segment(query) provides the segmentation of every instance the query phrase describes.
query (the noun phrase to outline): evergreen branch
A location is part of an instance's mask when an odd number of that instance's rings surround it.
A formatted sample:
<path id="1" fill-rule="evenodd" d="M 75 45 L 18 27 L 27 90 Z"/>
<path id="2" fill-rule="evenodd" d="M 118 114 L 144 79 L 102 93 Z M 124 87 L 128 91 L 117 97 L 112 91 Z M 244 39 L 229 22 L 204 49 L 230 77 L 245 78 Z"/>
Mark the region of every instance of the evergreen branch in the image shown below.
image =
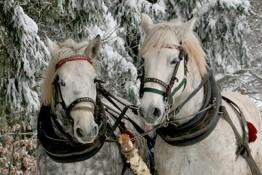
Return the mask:
<path id="1" fill-rule="evenodd" d="M 48 10 L 52 4 L 53 3 L 48 3 L 45 7 L 40 9 L 38 18 L 36 19 L 36 23 L 38 23 L 41 19 L 44 13 L 44 12 Z"/>
<path id="2" fill-rule="evenodd" d="M 121 25 L 116 25 L 112 30 L 105 34 L 105 35 L 102 40 L 103 43 L 108 42 L 106 41 L 110 39 L 109 38 L 114 34 L 112 33 L 115 33 L 120 26 Z"/>
<path id="3" fill-rule="evenodd" d="M 253 71 L 249 71 L 250 73 L 251 74 L 261 81 L 262 81 L 262 77 L 258 75 Z"/>
<path id="4" fill-rule="evenodd" d="M 32 135 L 34 137 L 36 134 L 36 132 L 26 132 L 20 133 L 14 132 L 10 132 L 8 133 L 7 133 L 0 135 L 0 139 L 2 137 L 13 135 L 17 136 L 18 135 Z"/>

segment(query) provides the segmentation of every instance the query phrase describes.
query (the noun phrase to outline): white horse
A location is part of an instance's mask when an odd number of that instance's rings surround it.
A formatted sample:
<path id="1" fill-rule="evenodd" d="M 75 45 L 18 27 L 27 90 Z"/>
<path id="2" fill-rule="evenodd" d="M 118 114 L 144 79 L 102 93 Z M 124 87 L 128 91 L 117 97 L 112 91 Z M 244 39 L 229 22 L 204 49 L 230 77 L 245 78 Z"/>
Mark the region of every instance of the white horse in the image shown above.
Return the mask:
<path id="1" fill-rule="evenodd" d="M 210 87 L 205 85 L 208 79 L 206 75 L 210 75 L 210 71 L 207 65 L 206 56 L 199 40 L 193 31 L 195 19 L 185 22 L 178 20 L 154 24 L 149 16 L 143 14 L 142 19 L 142 27 L 146 35 L 140 51 L 140 54 L 144 61 L 144 79 L 140 90 L 142 98 L 140 112 L 145 121 L 146 125 L 152 127 L 163 127 L 157 131 L 158 135 L 154 149 L 155 153 L 156 169 L 160 175 L 251 175 L 251 171 L 245 159 L 241 156 L 236 157 L 237 144 L 236 137 L 229 122 L 227 122 L 223 116 L 217 119 L 220 114 L 212 116 L 208 110 L 209 109 L 216 113 L 216 96 L 218 96 L 217 86 Z M 258 167 L 262 170 L 262 128 L 261 117 L 258 110 L 255 105 L 249 98 L 238 93 L 224 92 L 223 95 L 228 98 L 239 107 L 235 110 L 241 109 L 247 121 L 253 124 L 257 130 L 257 140 L 255 133 L 249 144 L 252 155 Z M 239 120 L 233 107 L 223 98 L 222 103 L 241 136 L 243 136 L 243 132 Z M 201 126 L 201 122 L 205 123 L 202 128 L 198 128 L 203 133 L 199 135 L 197 127 L 193 132 L 189 126 L 194 122 Z M 211 96 L 207 97 L 208 89 L 210 90 Z M 201 111 L 203 113 L 207 112 L 209 115 L 201 115 Z M 208 97 L 214 101 L 206 101 Z M 168 125 L 166 129 L 164 125 L 166 121 Z M 187 128 L 186 131 L 181 130 L 182 127 Z M 206 126 L 212 126 L 209 130 Z M 211 83 L 214 84 L 213 78 Z"/>
<path id="2" fill-rule="evenodd" d="M 98 36 L 90 42 L 85 41 L 78 43 L 70 39 L 58 44 L 48 39 L 47 44 L 52 57 L 48 66 L 46 76 L 43 82 L 42 91 L 43 106 L 38 119 L 38 134 L 40 142 L 38 150 L 38 173 L 48 175 L 114 175 L 120 175 L 122 171 L 124 163 L 118 146 L 108 127 L 114 124 L 114 120 L 104 115 L 102 104 L 97 97 L 96 85 L 95 80 L 97 75 L 95 69 L 95 58 L 98 52 L 100 45 L 100 36 Z M 144 140 L 136 139 L 136 142 L 139 149 L 146 148 Z M 135 115 L 128 110 L 128 116 L 140 124 Z M 103 98 L 103 103 L 117 111 L 118 110 Z M 128 129 L 136 134 L 133 127 L 129 123 L 125 121 Z M 132 174 L 131 170 L 127 170 L 124 174 Z M 108 142 L 104 140 L 108 138 L 114 142 Z M 119 133 L 118 128 L 114 133 Z"/>

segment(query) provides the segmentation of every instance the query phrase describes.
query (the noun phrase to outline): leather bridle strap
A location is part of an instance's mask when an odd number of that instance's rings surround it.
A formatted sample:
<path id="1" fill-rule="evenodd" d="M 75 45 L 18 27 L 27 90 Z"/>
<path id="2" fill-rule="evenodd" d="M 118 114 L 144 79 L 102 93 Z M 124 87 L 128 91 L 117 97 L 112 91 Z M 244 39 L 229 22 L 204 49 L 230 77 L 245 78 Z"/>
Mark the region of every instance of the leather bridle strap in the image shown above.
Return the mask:
<path id="1" fill-rule="evenodd" d="M 92 108 L 90 108 L 94 110 L 95 102 L 92 98 L 88 97 L 81 97 L 83 98 L 79 98 L 75 100 L 68 106 L 66 110 L 69 111 L 71 111 L 78 103 L 85 102 L 89 102 L 93 104 Z"/>
<path id="2" fill-rule="evenodd" d="M 164 82 L 163 81 L 156 78 L 148 77 L 150 78 L 145 78 L 143 83 L 149 83 L 147 82 L 154 83 L 158 84 L 162 86 L 166 89 L 167 89 L 168 85 Z M 144 92 L 149 92 L 158 94 L 162 96 L 165 96 L 166 92 L 155 88 L 147 87 L 145 87 L 141 90 Z"/>
<path id="3" fill-rule="evenodd" d="M 64 58 L 57 63 L 55 67 L 56 70 L 60 68 L 63 65 L 68 62 L 73 61 L 79 61 L 83 60 L 87 61 L 91 64 L 93 64 L 92 59 L 88 56 L 79 55 L 75 55 L 70 57 Z"/>
<path id="4" fill-rule="evenodd" d="M 152 77 L 146 78 L 144 79 L 143 84 L 147 83 L 149 82 L 158 84 L 165 88 L 165 91 L 154 88 L 148 87 L 144 87 L 144 85 L 142 90 L 141 88 L 141 93 L 148 92 L 155 93 L 160 95 L 164 97 L 165 101 L 168 97 L 172 97 L 170 98 L 171 100 L 173 95 L 174 96 L 177 91 L 182 87 L 185 88 L 187 82 L 185 77 L 173 91 L 172 90 L 172 89 L 177 79 L 177 77 L 176 77 L 178 69 L 180 65 L 180 63 L 183 59 L 183 56 L 185 52 L 182 47 L 174 45 L 166 45 L 161 48 L 164 48 L 176 49 L 180 50 L 179 59 L 179 60 L 175 66 L 172 76 L 170 80 L 169 84 L 167 84 L 161 80 Z"/>
<path id="5" fill-rule="evenodd" d="M 168 88 L 168 84 L 167 84 L 161 80 L 157 79 L 158 78 L 154 78 L 148 77 L 150 78 L 146 78 L 144 79 L 144 83 L 150 82 L 155 83 L 156 83 L 162 86 L 166 89 Z"/>
<path id="6" fill-rule="evenodd" d="M 63 97 L 60 85 L 58 82 L 59 81 L 59 77 L 57 74 L 57 78 L 56 78 L 54 83 L 59 93 L 60 97 L 62 101 L 63 102 L 59 102 L 63 105 L 62 106 L 69 116 L 72 109 L 79 103 L 84 102 L 88 102 L 92 103 L 93 106 L 90 109 L 94 112 L 95 102 L 92 98 L 88 97 L 81 97 L 75 100 L 67 107 L 63 98 Z M 79 55 L 75 55 L 73 56 L 64 58 L 59 61 L 55 66 L 56 71 L 64 65 L 65 63 L 73 61 L 83 61 L 81 60 L 87 61 L 91 64 L 93 64 L 92 60 L 89 56 Z"/>

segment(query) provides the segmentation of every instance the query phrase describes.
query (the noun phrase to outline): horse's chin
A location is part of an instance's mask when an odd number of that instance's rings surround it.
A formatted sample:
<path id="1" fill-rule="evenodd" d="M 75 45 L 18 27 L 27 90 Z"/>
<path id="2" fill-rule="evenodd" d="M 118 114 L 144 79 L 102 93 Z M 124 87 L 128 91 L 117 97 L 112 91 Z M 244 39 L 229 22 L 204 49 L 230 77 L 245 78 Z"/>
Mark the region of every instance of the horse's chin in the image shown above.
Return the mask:
<path id="1" fill-rule="evenodd" d="M 149 132 L 153 130 L 155 126 L 154 124 L 146 122 L 144 122 L 144 127 L 146 132 Z"/>
<path id="2" fill-rule="evenodd" d="M 145 118 L 144 120 L 143 124 L 144 122 L 144 127 L 146 132 L 154 131 L 155 128 L 163 122 L 163 119 L 161 118 L 157 119 L 159 120 L 153 121 L 147 121 Z"/>
<path id="3" fill-rule="evenodd" d="M 93 138 L 86 140 L 82 139 L 78 137 L 76 139 L 79 143 L 86 144 L 90 144 L 94 142 L 97 136 L 94 136 Z"/>

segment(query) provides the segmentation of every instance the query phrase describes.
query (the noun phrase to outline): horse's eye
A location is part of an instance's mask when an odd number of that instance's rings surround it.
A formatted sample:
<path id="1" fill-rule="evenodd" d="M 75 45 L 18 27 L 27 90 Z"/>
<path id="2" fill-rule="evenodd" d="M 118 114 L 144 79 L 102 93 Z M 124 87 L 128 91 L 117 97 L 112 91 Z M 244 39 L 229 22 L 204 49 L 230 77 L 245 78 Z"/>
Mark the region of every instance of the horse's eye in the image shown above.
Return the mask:
<path id="1" fill-rule="evenodd" d="M 62 86 L 66 86 L 65 82 L 64 81 L 60 79 L 58 82 L 58 84 Z"/>
<path id="2" fill-rule="evenodd" d="M 177 63 L 177 61 L 178 60 L 174 59 L 169 63 L 172 65 Z"/>

